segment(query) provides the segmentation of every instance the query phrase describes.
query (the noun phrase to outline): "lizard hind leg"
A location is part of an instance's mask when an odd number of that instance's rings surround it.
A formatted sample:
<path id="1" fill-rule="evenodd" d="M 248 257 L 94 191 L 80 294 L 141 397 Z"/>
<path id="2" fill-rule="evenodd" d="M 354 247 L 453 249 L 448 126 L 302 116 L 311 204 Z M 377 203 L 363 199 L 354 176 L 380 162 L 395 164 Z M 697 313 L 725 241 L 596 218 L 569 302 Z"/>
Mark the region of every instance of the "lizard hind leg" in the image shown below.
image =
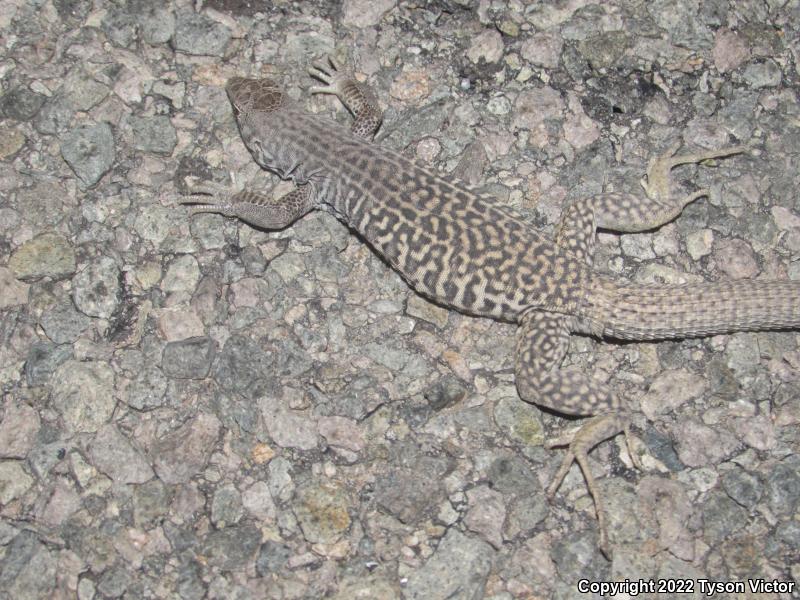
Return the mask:
<path id="1" fill-rule="evenodd" d="M 560 468 L 547 492 L 549 498 L 553 497 L 573 463 L 577 462 L 583 474 L 589 491 L 594 501 L 599 528 L 599 547 L 605 556 L 610 557 L 605 506 L 588 463 L 588 452 L 599 443 L 620 433 L 625 433 L 628 450 L 635 465 L 639 467 L 638 460 L 632 451 L 627 418 L 616 395 L 604 384 L 590 379 L 586 374 L 575 368 L 559 368 L 567 349 L 569 334 L 573 319 L 565 315 L 533 310 L 523 316 L 517 336 L 516 382 L 520 397 L 524 400 L 563 414 L 582 415 L 596 415 L 584 423 L 571 439 L 567 436 L 551 441 L 546 447 L 568 446 L 568 450 Z"/>

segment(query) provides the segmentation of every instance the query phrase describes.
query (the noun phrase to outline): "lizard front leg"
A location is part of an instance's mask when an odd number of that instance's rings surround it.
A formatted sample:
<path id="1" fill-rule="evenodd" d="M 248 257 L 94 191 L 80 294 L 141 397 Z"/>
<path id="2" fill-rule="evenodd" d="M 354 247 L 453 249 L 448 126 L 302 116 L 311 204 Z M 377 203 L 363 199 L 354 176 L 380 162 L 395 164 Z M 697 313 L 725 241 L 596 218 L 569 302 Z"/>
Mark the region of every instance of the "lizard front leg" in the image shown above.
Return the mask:
<path id="1" fill-rule="evenodd" d="M 206 212 L 217 213 L 230 217 L 236 217 L 254 226 L 271 230 L 285 228 L 314 208 L 315 206 L 310 185 L 298 186 L 278 199 L 257 192 L 245 191 L 230 193 L 217 183 L 207 183 L 189 188 L 193 196 L 179 200 L 180 204 L 198 204 L 191 209 L 192 215 Z M 204 194 L 213 198 L 202 198 Z"/>
<path id="2" fill-rule="evenodd" d="M 315 86 L 309 89 L 312 94 L 328 94 L 335 95 L 355 117 L 351 127 L 351 132 L 356 135 L 365 139 L 372 140 L 382 121 L 382 111 L 379 109 L 377 99 L 374 94 L 367 86 L 357 82 L 351 73 L 343 69 L 332 56 L 328 56 L 326 61 L 315 62 L 309 70 L 310 75 L 326 84 L 325 86 Z"/>

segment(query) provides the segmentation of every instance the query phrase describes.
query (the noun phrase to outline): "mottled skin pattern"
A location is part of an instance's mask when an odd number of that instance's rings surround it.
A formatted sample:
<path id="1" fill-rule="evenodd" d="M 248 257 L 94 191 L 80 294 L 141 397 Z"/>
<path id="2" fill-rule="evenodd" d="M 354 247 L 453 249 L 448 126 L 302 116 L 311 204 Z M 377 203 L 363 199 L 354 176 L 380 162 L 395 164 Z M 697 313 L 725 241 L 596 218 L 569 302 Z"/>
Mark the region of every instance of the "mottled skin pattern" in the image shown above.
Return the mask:
<path id="1" fill-rule="evenodd" d="M 702 190 L 680 199 L 670 198 L 669 173 L 674 166 L 746 152 L 742 146 L 675 157 L 676 146 L 650 164 L 641 197 L 625 194 L 606 194 L 576 202 L 566 210 L 554 241 L 534 229 L 518 214 L 463 184 L 371 142 L 382 118 L 373 95 L 330 59 L 309 71 L 327 85 L 310 89 L 312 93 L 335 94 L 356 117 L 350 129 L 296 108 L 272 81 L 232 78 L 226 87 L 245 143 L 259 165 L 297 184 L 294 190 L 278 200 L 250 191 L 229 194 L 210 184 L 195 188 L 195 193 L 216 195 L 221 201 L 193 197 L 194 212 L 218 212 L 266 229 L 284 228 L 312 209 L 326 209 L 356 231 L 420 293 L 437 302 L 463 312 L 519 323 L 515 379 L 521 398 L 565 414 L 594 415 L 571 440 L 557 440 L 549 445 L 569 445 L 568 453 L 547 494 L 553 496 L 574 460 L 579 463 L 596 504 L 602 552 L 610 556 L 603 505 L 587 463 L 587 452 L 600 441 L 624 431 L 628 438 L 628 420 L 616 393 L 575 368 L 560 368 L 571 332 L 634 340 L 676 338 L 743 330 L 800 327 L 800 281 L 742 281 L 702 285 L 664 286 L 620 283 L 591 270 L 596 228 L 632 232 L 654 229 L 678 216 L 686 204 L 709 192 Z"/>

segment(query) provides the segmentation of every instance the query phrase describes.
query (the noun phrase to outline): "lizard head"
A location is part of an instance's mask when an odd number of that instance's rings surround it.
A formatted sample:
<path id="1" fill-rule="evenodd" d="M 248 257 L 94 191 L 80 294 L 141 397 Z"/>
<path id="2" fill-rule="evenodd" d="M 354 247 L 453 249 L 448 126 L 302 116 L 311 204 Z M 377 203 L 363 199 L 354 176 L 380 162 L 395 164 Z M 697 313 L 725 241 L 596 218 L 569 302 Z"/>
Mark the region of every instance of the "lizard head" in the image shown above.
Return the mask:
<path id="1" fill-rule="evenodd" d="M 235 77 L 227 81 L 226 90 L 238 118 L 242 113 L 261 112 L 271 112 L 280 107 L 283 95 L 278 84 L 269 79 L 250 79 Z"/>

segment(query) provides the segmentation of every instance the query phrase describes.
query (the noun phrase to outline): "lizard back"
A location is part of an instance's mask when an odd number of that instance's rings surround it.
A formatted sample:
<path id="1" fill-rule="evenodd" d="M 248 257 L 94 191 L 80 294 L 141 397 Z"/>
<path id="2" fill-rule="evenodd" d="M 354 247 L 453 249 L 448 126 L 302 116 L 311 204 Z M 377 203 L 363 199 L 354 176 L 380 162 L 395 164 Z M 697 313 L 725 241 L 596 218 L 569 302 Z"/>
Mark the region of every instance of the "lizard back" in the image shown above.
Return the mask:
<path id="1" fill-rule="evenodd" d="M 473 191 L 454 178 L 439 174 L 400 154 L 358 137 L 336 122 L 290 107 L 273 111 L 243 114 L 239 119 L 243 138 L 259 164 L 299 184 L 310 183 L 320 204 L 355 230 L 408 281 L 415 290 L 441 303 L 469 313 L 514 321 L 524 309 L 536 306 L 559 312 L 574 312 L 588 276 L 588 268 L 533 229 L 512 210 Z"/>

